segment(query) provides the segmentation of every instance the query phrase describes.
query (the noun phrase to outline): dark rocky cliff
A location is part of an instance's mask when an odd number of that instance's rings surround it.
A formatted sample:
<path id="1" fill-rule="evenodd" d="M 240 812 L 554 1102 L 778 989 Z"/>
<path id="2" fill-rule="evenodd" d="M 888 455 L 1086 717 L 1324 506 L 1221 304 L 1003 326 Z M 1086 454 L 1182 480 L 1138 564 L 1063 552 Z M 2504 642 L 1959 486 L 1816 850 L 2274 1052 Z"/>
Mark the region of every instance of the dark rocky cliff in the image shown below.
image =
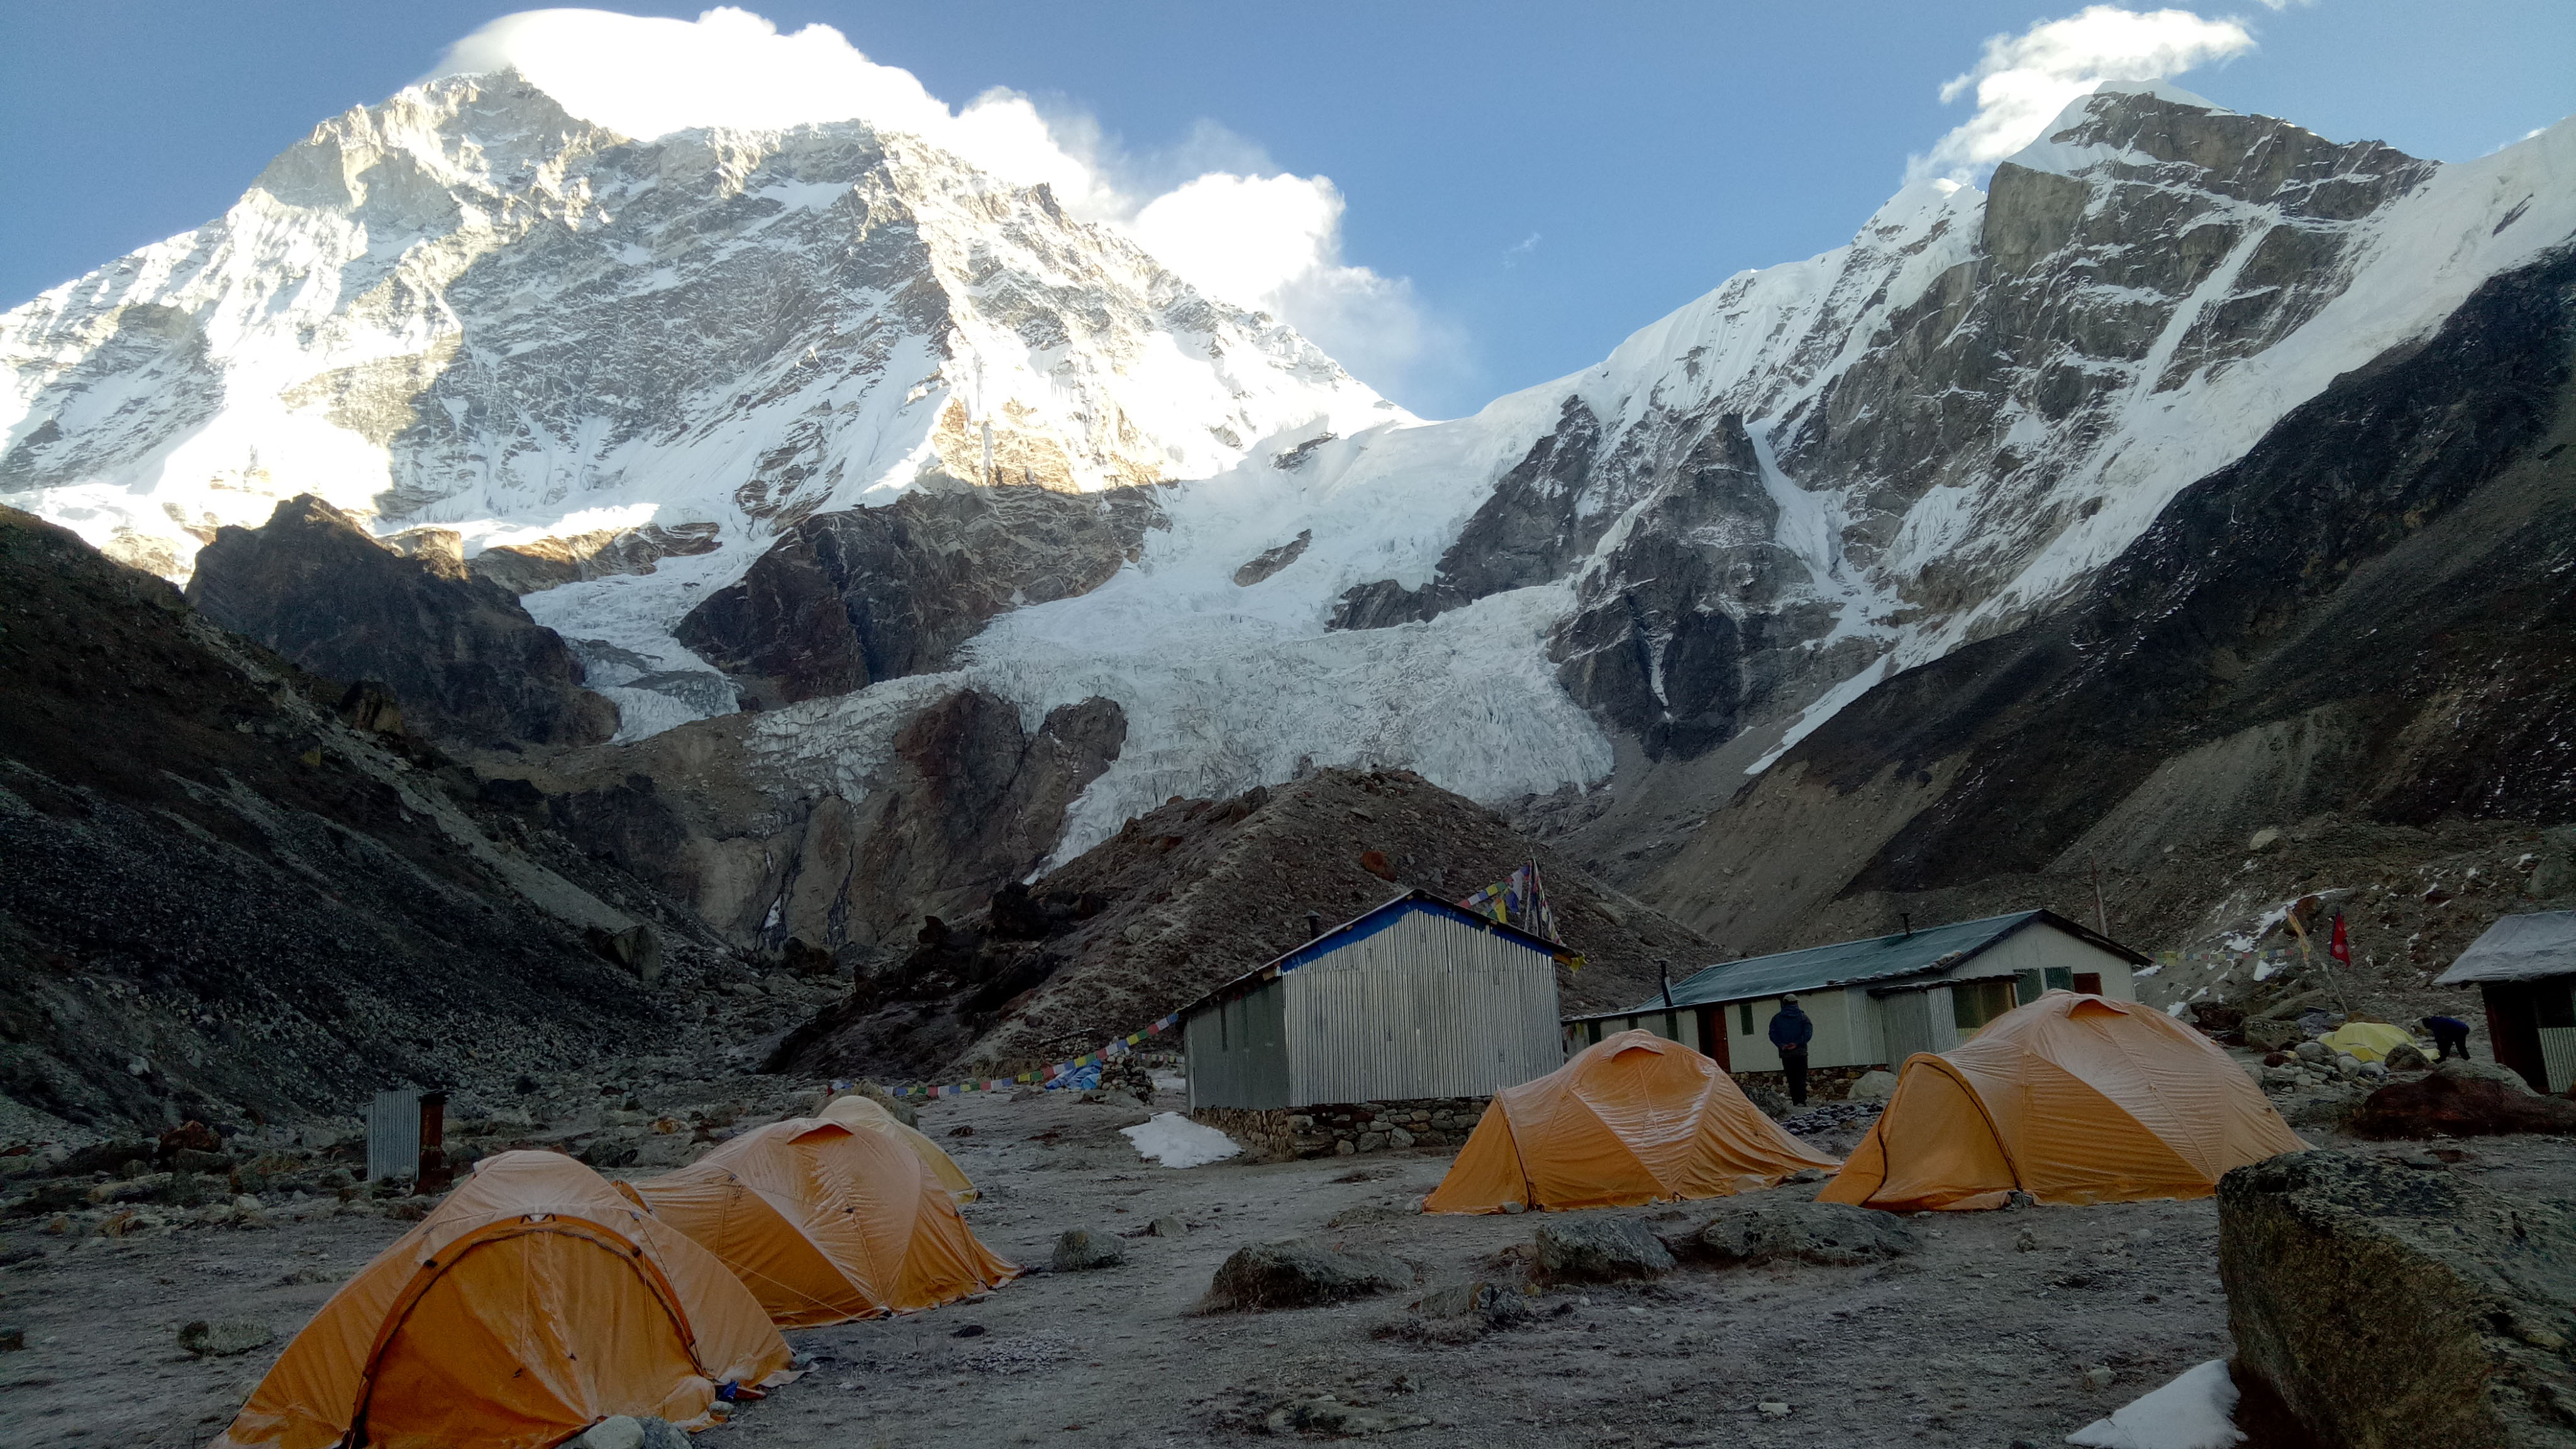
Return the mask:
<path id="1" fill-rule="evenodd" d="M 261 529 L 223 528 L 201 552 L 186 597 L 211 620 L 316 673 L 343 679 L 377 679 L 392 687 L 414 728 L 460 743 L 484 747 L 521 744 L 579 745 L 605 740 L 617 732 L 616 706 L 582 689 L 583 667 L 555 633 L 534 623 L 509 589 L 471 574 L 451 556 L 431 551 L 408 557 L 380 545 L 332 506 L 306 494 L 283 502 Z"/>
<path id="2" fill-rule="evenodd" d="M 944 668 L 952 651 L 994 616 L 1013 607 L 1083 594 L 1107 581 L 1130 557 L 1159 514 L 1149 489 L 1119 488 L 1095 495 L 1068 494 L 1026 484 L 909 493 L 888 505 L 816 515 L 789 529 L 736 581 L 692 609 L 675 631 L 680 641 L 733 677 L 746 696 L 764 706 L 845 693 L 882 680 Z"/>
<path id="3" fill-rule="evenodd" d="M 568 1065 L 666 1038 L 673 1026 L 632 975 L 596 955 L 584 932 L 656 924 L 674 976 L 696 972 L 704 933 L 646 889 L 488 801 L 478 780 L 399 730 L 379 698 L 312 675 L 210 625 L 163 582 L 105 559 L 67 531 L 0 508 L 0 1093 L 25 1106 L 88 1126 L 352 1112 L 378 1087 L 448 1084 L 502 1091 L 529 1066 Z"/>

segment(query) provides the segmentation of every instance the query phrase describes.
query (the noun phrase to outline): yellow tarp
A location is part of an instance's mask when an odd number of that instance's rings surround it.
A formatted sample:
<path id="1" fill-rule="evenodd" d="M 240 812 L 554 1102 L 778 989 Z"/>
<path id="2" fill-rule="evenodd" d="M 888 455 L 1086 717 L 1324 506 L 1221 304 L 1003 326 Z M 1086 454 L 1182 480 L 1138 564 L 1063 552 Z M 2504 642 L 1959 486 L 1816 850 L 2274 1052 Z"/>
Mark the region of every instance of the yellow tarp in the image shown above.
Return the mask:
<path id="1" fill-rule="evenodd" d="M 776 1324 L 802 1327 L 925 1309 L 997 1286 L 1021 1271 L 977 1242 L 951 1199 L 912 1150 L 892 1136 L 806 1117 L 772 1124 L 733 1138 L 687 1168 L 629 1185 L 657 1218 L 693 1238 L 739 1276 Z"/>
<path id="2" fill-rule="evenodd" d="M 388 1449 L 548 1449 L 608 1415 L 650 1416 L 700 1428 L 720 1383 L 763 1385 L 791 1379 L 789 1350 L 756 1300 L 731 1271 L 687 1237 L 645 1215 L 590 1169 L 556 1152 L 517 1151 L 486 1159 L 431 1214 L 357 1273 L 293 1339 L 214 1448 L 319 1449 L 347 1442 Z"/>
<path id="3" fill-rule="evenodd" d="M 2418 1045 L 2410 1033 L 2399 1027 L 2383 1023 L 2351 1022 L 2319 1039 L 2329 1050 L 2349 1054 L 2364 1062 L 2380 1061 L 2398 1045 Z"/>
<path id="4" fill-rule="evenodd" d="M 1717 1063 L 1689 1048 L 1638 1029 L 1615 1034 L 1581 1052 L 1556 1072 L 1497 1094 L 1443 1181 L 1424 1204 L 1428 1212 L 1493 1213 L 1512 1203 L 1543 1210 L 1566 1210 L 1720 1196 L 1772 1187 L 1789 1174 L 1806 1168 L 1831 1169 L 1836 1161 L 1807 1148 L 1751 1103 Z"/>
<path id="5" fill-rule="evenodd" d="M 823 1107 L 819 1117 L 851 1128 L 873 1130 L 894 1137 L 915 1154 L 953 1200 L 961 1204 L 977 1201 L 979 1192 L 959 1165 L 930 1138 L 900 1121 L 882 1103 L 851 1092 L 833 1098 Z"/>
<path id="6" fill-rule="evenodd" d="M 1889 1105 L 1819 1200 L 1907 1210 L 1994 1208 L 2017 1188 L 2048 1204 L 2207 1197 L 2223 1172 L 2304 1147 L 2244 1070 L 2204 1036 L 2150 1007 L 2054 991 L 1993 1021 L 1972 1040 L 1942 1055 L 1916 1054 L 1904 1064 Z"/>

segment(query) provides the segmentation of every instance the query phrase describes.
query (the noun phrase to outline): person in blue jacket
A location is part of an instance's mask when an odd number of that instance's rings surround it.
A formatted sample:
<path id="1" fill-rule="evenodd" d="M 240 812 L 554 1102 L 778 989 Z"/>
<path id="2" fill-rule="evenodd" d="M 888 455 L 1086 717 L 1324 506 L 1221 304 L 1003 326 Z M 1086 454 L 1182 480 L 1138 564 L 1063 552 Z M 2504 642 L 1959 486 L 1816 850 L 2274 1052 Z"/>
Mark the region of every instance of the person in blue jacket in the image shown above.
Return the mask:
<path id="1" fill-rule="evenodd" d="M 1807 1099 L 1807 1052 L 1814 1030 L 1812 1022 L 1804 1013 L 1795 994 L 1783 996 L 1781 1007 L 1769 1023 L 1768 1034 L 1781 1059 L 1792 1105 L 1804 1106 Z"/>
<path id="2" fill-rule="evenodd" d="M 2433 1037 L 2437 1045 L 2438 1060 L 2446 1060 L 2455 1055 L 2464 1061 L 2469 1060 L 2467 1044 L 2471 1029 L 2469 1023 L 2446 1015 L 2423 1018 L 2421 1024 L 2426 1032 Z"/>

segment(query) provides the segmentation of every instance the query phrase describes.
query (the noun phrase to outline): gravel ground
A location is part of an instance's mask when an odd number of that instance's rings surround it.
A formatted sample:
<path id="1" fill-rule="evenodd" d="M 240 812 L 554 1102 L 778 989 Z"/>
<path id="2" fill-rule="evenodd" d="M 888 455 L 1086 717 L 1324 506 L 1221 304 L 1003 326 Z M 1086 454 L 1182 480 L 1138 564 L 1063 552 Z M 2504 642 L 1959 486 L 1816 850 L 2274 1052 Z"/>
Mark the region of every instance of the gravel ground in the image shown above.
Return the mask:
<path id="1" fill-rule="evenodd" d="M 2214 1263 L 2215 1205 L 2209 1201 L 1948 1215 L 1917 1221 L 1923 1250 L 1880 1267 L 1682 1268 L 1654 1285 L 1541 1293 L 1534 1322 L 1452 1343 L 1402 1332 L 1409 1293 L 1292 1312 L 1198 1316 L 1190 1311 L 1221 1260 L 1242 1244 L 1297 1233 L 1399 1254 L 1420 1266 L 1425 1286 L 1475 1277 L 1518 1282 L 1510 1248 L 1530 1242 L 1532 1217 L 1429 1218 L 1410 1211 L 1447 1165 L 1428 1153 L 1170 1170 L 1139 1160 L 1117 1132 L 1143 1114 L 1057 1095 L 1020 1103 L 985 1095 L 931 1104 L 922 1119 L 987 1190 L 968 1215 L 988 1244 L 1039 1269 L 1063 1228 L 1131 1233 L 1123 1266 L 1081 1273 L 1036 1272 L 983 1299 L 909 1317 L 791 1334 L 816 1368 L 700 1442 L 710 1446 L 860 1446 L 1220 1442 L 1256 1434 L 1269 1409 L 1320 1392 L 1432 1421 L 1394 1437 L 1414 1445 L 2045 1445 L 2230 1346 Z M 200 1229 L 73 1245 L 22 1233 L 0 1247 L 41 1246 L 46 1256 L 0 1271 L 0 1323 L 25 1327 L 29 1349 L 0 1355 L 0 1445 L 108 1444 L 177 1449 L 210 1439 L 289 1336 L 343 1277 L 402 1230 L 398 1222 L 346 1215 L 256 1231 Z M 2472 1143 L 2457 1170 L 2509 1191 L 2566 1193 L 2576 1181 L 2576 1143 L 2523 1137 Z M 193 1360 L 175 1342 L 188 1319 L 264 1322 L 277 1341 L 240 1357 Z M 1668 1230 L 1698 1215 L 1688 1206 L 1633 1211 Z M 1169 1214 L 1190 1225 L 1184 1238 L 1141 1235 L 1147 1222 Z"/>

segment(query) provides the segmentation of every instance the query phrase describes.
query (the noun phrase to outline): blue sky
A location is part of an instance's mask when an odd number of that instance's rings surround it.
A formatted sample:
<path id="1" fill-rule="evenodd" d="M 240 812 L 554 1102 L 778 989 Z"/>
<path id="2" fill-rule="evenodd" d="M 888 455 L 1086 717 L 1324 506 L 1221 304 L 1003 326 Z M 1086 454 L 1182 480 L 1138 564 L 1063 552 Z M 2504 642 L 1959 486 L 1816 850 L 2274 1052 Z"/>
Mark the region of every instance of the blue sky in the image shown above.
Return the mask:
<path id="1" fill-rule="evenodd" d="M 1338 262 L 1375 274 L 1414 330 L 1402 347 L 1374 345 L 1392 325 L 1374 313 L 1341 319 L 1342 351 L 1362 376 L 1421 412 L 1445 416 L 1597 361 L 1622 337 L 1736 272 L 1837 246 L 1978 103 L 1972 92 L 1943 104 L 1942 85 L 1976 66 L 1985 42 L 2076 11 L 2077 4 L 1349 4 L 952 4 L 754 4 L 781 32 L 827 23 L 876 63 L 908 69 L 932 95 L 960 108 L 992 86 L 1021 91 L 1050 122 L 1095 121 L 1124 178 L 1153 191 L 1206 169 L 1328 177 L 1339 195 Z M 378 100 L 430 69 L 451 43 L 517 7 L 505 4 L 93 4 L 9 7 L 0 26 L 0 307 L 221 212 L 270 158 L 330 113 Z M 2282 5 L 2189 6 L 2212 21 L 2239 21 L 2255 44 L 2175 79 L 2225 106 L 2285 116 L 2337 140 L 2371 138 L 2441 160 L 2478 156 L 2576 110 L 2576 5 L 2564 0 L 2327 0 Z M 695 15 L 694 6 L 618 6 L 632 14 Z"/>

